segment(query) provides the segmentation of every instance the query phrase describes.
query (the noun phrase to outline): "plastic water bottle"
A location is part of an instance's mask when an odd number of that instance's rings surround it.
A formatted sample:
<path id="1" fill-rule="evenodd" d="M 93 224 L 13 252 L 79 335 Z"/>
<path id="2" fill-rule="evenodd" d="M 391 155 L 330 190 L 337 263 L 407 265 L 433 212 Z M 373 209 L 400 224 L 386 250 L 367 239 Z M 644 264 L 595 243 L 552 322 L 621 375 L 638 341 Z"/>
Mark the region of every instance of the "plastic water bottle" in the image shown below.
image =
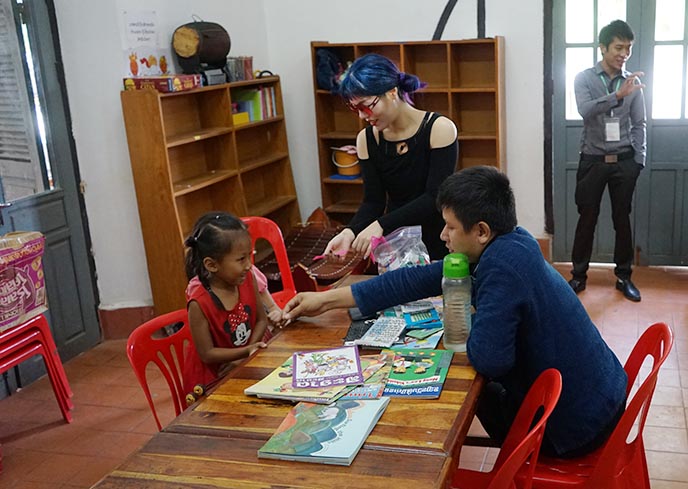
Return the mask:
<path id="1" fill-rule="evenodd" d="M 445 348 L 457 352 L 465 352 L 467 341 L 471 326 L 471 281 L 468 258 L 464 253 L 452 253 L 445 256 L 443 263 L 443 278 L 442 282 L 443 298 L 443 314 L 444 332 L 443 343 Z"/>

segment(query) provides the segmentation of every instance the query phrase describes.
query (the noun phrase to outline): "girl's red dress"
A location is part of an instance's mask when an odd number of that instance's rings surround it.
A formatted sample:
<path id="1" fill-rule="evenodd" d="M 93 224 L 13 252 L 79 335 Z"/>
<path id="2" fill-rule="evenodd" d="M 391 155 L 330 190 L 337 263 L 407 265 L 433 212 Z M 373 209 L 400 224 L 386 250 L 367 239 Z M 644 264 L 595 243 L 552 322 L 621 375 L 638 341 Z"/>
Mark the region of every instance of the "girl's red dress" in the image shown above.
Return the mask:
<path id="1" fill-rule="evenodd" d="M 248 273 L 243 283 L 238 287 L 239 295 L 237 304 L 230 311 L 226 310 L 219 299 L 209 288 L 205 288 L 197 277 L 190 281 L 186 290 L 187 302 L 196 301 L 208 322 L 214 346 L 222 348 L 235 348 L 244 346 L 250 343 L 252 333 L 255 329 L 257 301 L 254 286 L 253 273 Z M 196 385 L 206 386 L 218 377 L 218 371 L 222 364 L 207 364 L 201 361 L 194 344 L 190 343 L 186 346 L 184 370 L 184 393 L 190 393 Z"/>

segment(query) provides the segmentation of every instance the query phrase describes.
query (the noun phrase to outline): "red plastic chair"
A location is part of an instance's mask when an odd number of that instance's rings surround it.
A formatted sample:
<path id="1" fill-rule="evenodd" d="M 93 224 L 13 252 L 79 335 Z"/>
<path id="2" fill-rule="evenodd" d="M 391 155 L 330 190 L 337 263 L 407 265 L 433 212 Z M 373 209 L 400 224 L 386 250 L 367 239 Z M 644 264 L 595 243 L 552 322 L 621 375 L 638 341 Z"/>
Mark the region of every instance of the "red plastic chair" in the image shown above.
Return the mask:
<path id="1" fill-rule="evenodd" d="M 538 489 L 578 488 L 583 489 L 618 489 L 635 488 L 650 489 L 650 485 L 643 439 L 643 430 L 653 394 L 656 386 L 659 369 L 668 356 L 673 344 L 673 333 L 665 323 L 656 323 L 649 327 L 638 340 L 624 367 L 628 377 L 626 392 L 629 400 L 625 411 L 615 429 L 605 444 L 593 453 L 576 459 L 564 459 L 542 458 L 538 461 L 533 478 L 533 487 Z M 648 356 L 652 358 L 652 369 L 633 396 L 629 396 L 635 383 L 641 366 Z"/>
<path id="2" fill-rule="evenodd" d="M 130 334 L 127 344 L 127 356 L 147 399 L 159 430 L 162 428 L 146 377 L 146 368 L 149 363 L 154 363 L 159 369 L 166 381 L 171 393 L 176 415 L 180 414 L 186 406 L 183 384 L 184 354 L 186 345 L 192 342 L 191 333 L 188 323 L 187 311 L 183 309 L 165 314 L 150 320 L 138 327 Z M 181 322 L 182 326 L 170 336 L 162 336 L 159 331 L 167 326 L 176 325 Z"/>
<path id="3" fill-rule="evenodd" d="M 280 229 L 274 221 L 263 217 L 251 216 L 242 218 L 248 227 L 253 247 L 258 239 L 265 239 L 271 246 L 275 254 L 282 282 L 282 290 L 271 294 L 277 305 L 282 308 L 285 306 L 288 301 L 296 295 L 296 291 L 282 233 Z"/>
<path id="4" fill-rule="evenodd" d="M 458 468 L 453 475 L 450 487 L 454 489 L 506 489 L 515 488 L 514 479 L 517 474 L 522 477 L 522 488 L 530 489 L 533 468 L 538 456 L 547 421 L 559 398 L 562 387 L 562 377 L 557 369 L 548 369 L 541 373 L 531 387 L 521 405 L 500 451 L 494 466 L 490 472 L 481 472 Z"/>
<path id="5" fill-rule="evenodd" d="M 0 333 L 0 345 L 17 341 L 22 337 L 33 332 L 39 332 L 39 340 L 50 354 L 48 359 L 54 366 L 60 380 L 60 388 L 68 399 L 71 408 L 73 406 L 69 398 L 73 397 L 61 360 L 48 323 L 44 315 L 40 314 L 23 323 L 14 327 L 8 329 Z"/>
<path id="6" fill-rule="evenodd" d="M 28 343 L 17 349 L 13 348 L 9 345 L 6 345 L 3 350 L 0 350 L 0 372 L 4 372 L 36 355 L 41 355 L 46 363 L 46 367 L 56 399 L 66 422 L 71 423 L 72 419 L 69 407 L 65 399 L 61 394 L 59 386 L 60 382 L 55 371 L 48 366 L 49 362 L 48 358 L 50 354 L 41 343 L 34 341 L 28 341 Z"/>
<path id="7" fill-rule="evenodd" d="M 0 361 L 19 351 L 23 347 L 36 343 L 41 345 L 45 352 L 44 359 L 48 373 L 57 397 L 58 403 L 65 406 L 70 411 L 74 406 L 71 400 L 73 394 L 70 387 L 47 321 L 43 315 L 38 315 L 17 326 L 8 329 L 0 333 Z M 64 418 L 70 423 L 71 416 Z"/>

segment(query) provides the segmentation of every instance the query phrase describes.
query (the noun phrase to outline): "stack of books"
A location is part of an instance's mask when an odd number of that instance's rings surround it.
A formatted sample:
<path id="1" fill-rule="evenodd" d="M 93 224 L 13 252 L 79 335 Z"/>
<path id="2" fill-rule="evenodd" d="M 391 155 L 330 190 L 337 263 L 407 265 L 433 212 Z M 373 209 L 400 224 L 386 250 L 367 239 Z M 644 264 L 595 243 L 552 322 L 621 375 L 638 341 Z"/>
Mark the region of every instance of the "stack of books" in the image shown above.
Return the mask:
<path id="1" fill-rule="evenodd" d="M 268 398 L 301 401 L 291 409 L 274 434 L 258 451 L 258 458 L 266 458 L 343 465 L 350 465 L 381 416 L 392 397 L 431 399 L 439 397 L 454 353 L 446 350 L 396 348 L 383 350 L 377 355 L 358 355 L 357 346 L 352 345 L 325 350 L 297 352 L 261 381 L 246 389 L 245 394 Z"/>
<path id="2" fill-rule="evenodd" d="M 343 347 L 315 352 L 298 352 L 260 381 L 244 390 L 245 395 L 254 395 L 261 398 L 279 399 L 297 402 L 304 401 L 321 404 L 329 404 L 360 387 L 365 387 L 370 378 L 376 384 L 380 384 L 380 377 L 372 378 L 375 373 L 384 367 L 390 372 L 393 357 L 393 353 L 384 353 L 358 356 L 356 347 Z M 358 367 L 349 364 L 342 367 L 343 363 L 354 358 L 358 359 L 359 363 Z M 368 386 L 369 391 L 377 390 L 381 393 L 379 386 L 372 388 Z M 363 398 L 363 394 L 358 394 L 359 398 Z"/>

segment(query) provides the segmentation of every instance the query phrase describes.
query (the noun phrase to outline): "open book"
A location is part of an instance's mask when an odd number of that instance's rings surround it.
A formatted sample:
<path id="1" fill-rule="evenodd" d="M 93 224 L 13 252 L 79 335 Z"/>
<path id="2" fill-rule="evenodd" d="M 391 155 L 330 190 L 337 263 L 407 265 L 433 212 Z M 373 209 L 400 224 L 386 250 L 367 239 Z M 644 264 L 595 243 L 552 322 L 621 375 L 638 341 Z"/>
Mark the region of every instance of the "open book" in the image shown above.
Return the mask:
<path id="1" fill-rule="evenodd" d="M 369 400 L 339 400 L 330 405 L 324 405 L 302 402 L 292 408 L 275 433 L 258 451 L 258 457 L 329 464 L 350 465 L 387 406 L 390 398 L 384 397 L 379 399 Z"/>

